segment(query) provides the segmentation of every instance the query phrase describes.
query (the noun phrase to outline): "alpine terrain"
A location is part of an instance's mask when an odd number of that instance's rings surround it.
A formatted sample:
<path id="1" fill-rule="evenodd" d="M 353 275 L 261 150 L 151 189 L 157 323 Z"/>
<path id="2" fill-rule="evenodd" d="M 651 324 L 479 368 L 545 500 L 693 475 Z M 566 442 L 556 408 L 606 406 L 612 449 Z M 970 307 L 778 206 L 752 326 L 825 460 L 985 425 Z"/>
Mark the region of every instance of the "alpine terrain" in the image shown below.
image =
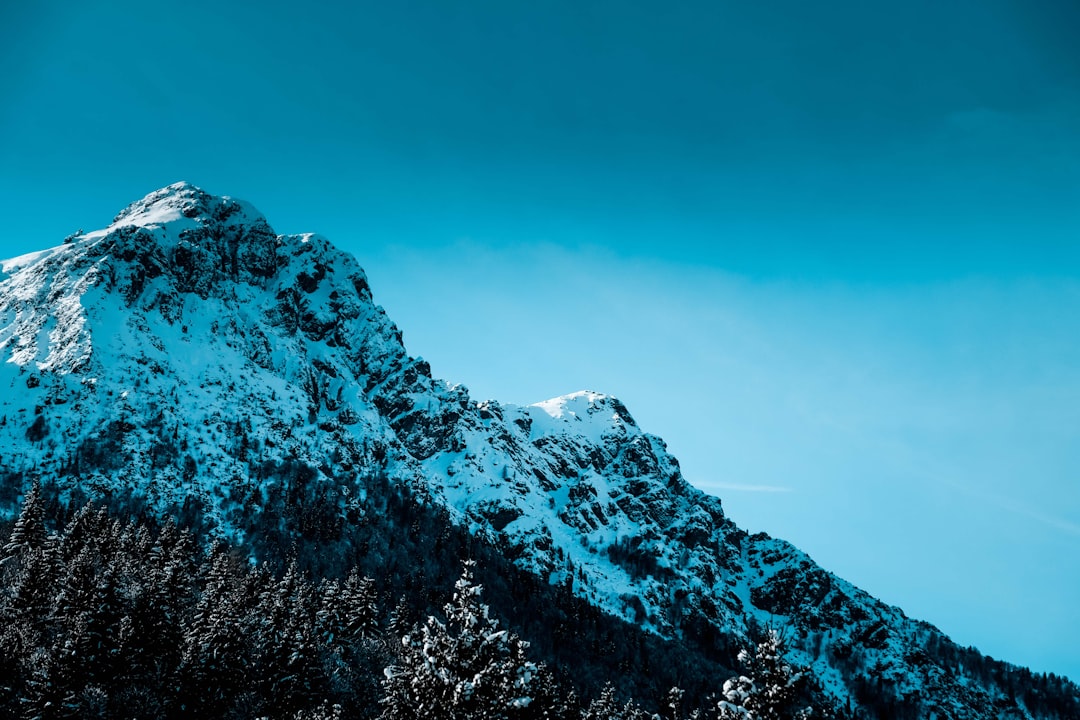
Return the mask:
<path id="1" fill-rule="evenodd" d="M 797 547 L 764 534 L 748 535 L 726 518 L 720 500 L 689 486 L 663 440 L 643 430 L 619 399 L 595 391 L 579 391 L 527 406 L 473 399 L 465 387 L 435 377 L 425 360 L 409 356 L 400 331 L 375 302 L 363 269 L 320 235 L 278 235 L 252 205 L 180 182 L 149 194 L 101 230 L 76 234 L 51 248 L 0 263 L 0 505 L 12 537 L 3 554 L 6 623 L 30 629 L 4 646 L 23 648 L 0 677 L 4 708 L 91 717 L 90 706 L 117 717 L 132 706 L 99 680 L 74 680 L 75 632 L 50 624 L 75 596 L 71 567 L 96 568 L 96 587 L 114 587 L 116 607 L 137 606 L 139 576 L 105 568 L 102 558 L 142 542 L 153 566 L 177 533 L 191 538 L 190 582 L 177 596 L 176 652 L 144 668 L 182 668 L 209 640 L 194 643 L 185 634 L 205 625 L 218 572 L 248 579 L 234 581 L 238 598 L 246 587 L 254 607 L 288 583 L 285 598 L 311 597 L 312 608 L 344 588 L 364 588 L 375 607 L 366 647 L 307 687 L 315 699 L 287 712 L 409 717 L 394 705 L 412 648 L 429 667 L 434 633 L 483 622 L 506 629 L 483 637 L 526 641 L 501 715 L 475 710 L 446 717 L 793 717 L 796 708 L 813 707 L 814 716 L 893 718 L 1080 718 L 1078 690 L 1068 679 L 1045 677 L 959 647 L 929 624 L 908 617 L 818 566 Z M 774 640 L 797 686 L 790 715 L 769 715 L 728 681 Z M 84 620 L 91 646 L 124 669 L 135 610 L 117 611 L 111 621 Z M 51 566 L 58 594 L 41 600 L 40 623 L 21 603 L 35 561 Z M 522 689 L 541 665 L 552 672 L 548 694 L 563 698 L 539 714 L 540 696 Z M 87 526 L 129 540 L 95 544 L 94 554 L 65 550 Z M 473 675 L 444 703 L 475 702 L 482 686 Z M 233 694 L 202 716 L 248 716 Z M 334 648 L 333 632 L 317 635 L 328 608 L 310 610 L 312 636 Z M 148 716 L 185 713 L 197 697 L 173 707 L 156 699 Z M 29 710 L 35 693 L 68 683 L 56 698 Z M 256 661 L 238 652 L 236 684 Z"/>

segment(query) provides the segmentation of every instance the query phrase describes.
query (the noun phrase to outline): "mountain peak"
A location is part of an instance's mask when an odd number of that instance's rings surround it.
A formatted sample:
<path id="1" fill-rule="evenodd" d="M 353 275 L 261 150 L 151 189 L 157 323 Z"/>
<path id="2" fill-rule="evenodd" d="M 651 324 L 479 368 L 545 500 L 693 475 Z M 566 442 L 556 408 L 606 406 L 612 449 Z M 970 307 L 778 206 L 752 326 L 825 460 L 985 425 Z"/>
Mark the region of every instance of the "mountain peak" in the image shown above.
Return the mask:
<path id="1" fill-rule="evenodd" d="M 182 181 L 157 190 L 130 204 L 118 213 L 111 224 L 117 226 L 133 225 L 140 226 L 163 224 L 177 220 L 181 217 L 195 218 L 201 214 L 206 214 L 213 199 L 208 193 L 189 183 Z"/>
<path id="2" fill-rule="evenodd" d="M 194 291 L 203 296 L 221 280 L 240 280 L 250 284 L 261 284 L 277 273 L 280 246 L 287 238 L 278 237 L 263 215 L 249 203 L 226 196 L 215 196 L 188 182 L 178 182 L 153 192 L 124 208 L 107 228 L 81 236 L 75 241 L 102 242 L 99 250 L 127 262 L 136 262 L 136 275 L 156 276 L 172 267 L 179 288 Z"/>
<path id="3" fill-rule="evenodd" d="M 248 225 L 257 222 L 266 223 L 265 218 L 249 204 L 226 196 L 215 196 L 188 182 L 181 181 L 157 190 L 124 208 L 113 220 L 112 227 L 134 226 L 145 227 L 163 225 L 187 220 L 202 223 L 225 220 L 240 214 Z"/>
<path id="4" fill-rule="evenodd" d="M 545 421 L 555 427 L 571 422 L 578 434 L 596 437 L 625 431 L 627 427 L 636 428 L 636 423 L 623 403 L 615 397 L 588 390 L 582 390 L 533 404 L 528 407 L 543 411 L 546 417 L 532 412 L 534 421 Z"/>
<path id="5" fill-rule="evenodd" d="M 48 250 L 0 263 L 0 501 L 0 514 L 8 510 L 24 478 L 37 478 L 71 497 L 138 498 L 154 509 L 176 508 L 210 520 L 223 535 L 241 538 L 264 522 L 284 548 L 293 540 L 334 548 L 345 528 L 386 511 L 373 494 L 378 482 L 407 491 L 467 529 L 491 539 L 517 567 L 615 615 L 667 637 L 700 636 L 717 647 L 778 621 L 799 633 L 794 658 L 810 663 L 837 704 L 857 703 L 871 690 L 897 698 L 925 697 L 939 717 L 980 718 L 1009 688 L 955 670 L 981 663 L 928 625 L 914 621 L 821 568 L 793 545 L 740 530 L 724 515 L 720 500 L 689 486 L 662 439 L 644 432 L 616 397 L 583 390 L 525 406 L 472 401 L 464 388 L 435 379 L 426 361 L 408 356 L 399 329 L 374 302 L 364 272 L 353 258 L 316 235 L 277 235 L 252 205 L 177 182 L 127 206 L 108 228 L 80 235 Z"/>

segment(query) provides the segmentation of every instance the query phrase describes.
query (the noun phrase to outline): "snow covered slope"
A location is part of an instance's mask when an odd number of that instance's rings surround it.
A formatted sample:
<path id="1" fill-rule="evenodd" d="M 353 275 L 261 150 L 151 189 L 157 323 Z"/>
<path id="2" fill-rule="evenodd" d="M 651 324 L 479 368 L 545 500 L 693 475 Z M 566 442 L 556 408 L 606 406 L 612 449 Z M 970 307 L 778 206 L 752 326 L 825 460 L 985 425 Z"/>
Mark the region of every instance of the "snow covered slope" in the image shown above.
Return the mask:
<path id="1" fill-rule="evenodd" d="M 725 518 L 720 501 L 688 485 L 662 440 L 643 431 L 620 401 L 595 392 L 578 392 L 525 407 L 473 401 L 464 387 L 433 378 L 426 361 L 408 356 L 397 328 L 373 301 L 366 276 L 355 260 L 318 235 L 278 235 L 251 205 L 179 183 L 150 194 L 122 211 L 109 227 L 0 265 L 0 467 L 13 477 L 39 476 L 92 496 L 131 489 L 161 507 L 197 504 L 227 533 L 243 533 L 232 521 L 236 506 L 266 497 L 265 463 L 299 462 L 331 478 L 362 507 L 363 472 L 373 466 L 450 508 L 453 518 L 497 540 L 517 563 L 615 613 L 669 637 L 709 626 L 741 638 L 752 624 L 778 623 L 795 627 L 794 652 L 813 666 L 837 701 L 846 702 L 871 678 L 897 696 L 931 696 L 945 717 L 987 717 L 980 711 L 997 701 L 1003 716 L 1028 717 L 1000 683 L 980 683 L 928 656 L 949 640 L 818 567 L 799 549 L 765 535 L 748 536 Z"/>

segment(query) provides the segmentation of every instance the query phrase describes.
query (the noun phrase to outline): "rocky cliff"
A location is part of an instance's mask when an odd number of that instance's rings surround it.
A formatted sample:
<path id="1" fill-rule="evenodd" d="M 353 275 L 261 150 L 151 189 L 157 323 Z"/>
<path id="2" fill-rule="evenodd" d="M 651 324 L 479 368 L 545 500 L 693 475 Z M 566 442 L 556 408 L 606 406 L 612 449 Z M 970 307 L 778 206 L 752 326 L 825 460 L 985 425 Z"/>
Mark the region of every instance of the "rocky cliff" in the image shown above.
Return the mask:
<path id="1" fill-rule="evenodd" d="M 689 486 L 662 440 L 642 430 L 621 401 L 595 392 L 578 392 L 524 407 L 472 400 L 466 388 L 434 378 L 427 363 L 406 353 L 401 333 L 374 302 L 367 278 L 356 261 L 318 235 L 278 235 L 251 205 L 178 182 L 125 208 L 108 228 L 72 237 L 57 247 L 3 262 L 0 271 L 0 465 L 13 478 L 39 477 L 92 497 L 123 491 L 141 495 L 154 507 L 196 504 L 224 535 L 244 535 L 235 521 L 237 506 L 262 502 L 272 490 L 263 471 L 268 463 L 301 463 L 340 488 L 342 512 L 363 513 L 365 473 L 372 467 L 447 507 L 455 521 L 499 543 L 515 563 L 613 613 L 669 637 L 706 625 L 741 639 L 754 624 L 789 627 L 795 658 L 811 666 L 838 706 L 862 703 L 867 686 L 897 698 L 914 698 L 941 717 L 1032 717 L 1003 678 L 977 679 L 946 652 L 948 638 L 819 567 L 800 550 L 778 539 L 742 532 L 725 517 L 720 500 Z"/>

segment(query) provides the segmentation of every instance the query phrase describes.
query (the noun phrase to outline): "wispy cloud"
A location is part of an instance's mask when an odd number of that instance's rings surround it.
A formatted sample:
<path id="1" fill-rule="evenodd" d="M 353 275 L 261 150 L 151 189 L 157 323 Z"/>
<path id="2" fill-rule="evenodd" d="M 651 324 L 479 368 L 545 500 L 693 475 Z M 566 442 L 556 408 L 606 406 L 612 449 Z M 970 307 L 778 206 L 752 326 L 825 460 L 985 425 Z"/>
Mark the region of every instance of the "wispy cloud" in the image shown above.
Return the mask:
<path id="1" fill-rule="evenodd" d="M 1037 509 L 1017 500 L 995 492 L 982 491 L 956 482 L 950 482 L 949 484 L 975 497 L 1009 512 L 1019 515 L 1064 532 L 1075 535 L 1080 536 L 1080 525 L 1067 519 Z"/>
<path id="2" fill-rule="evenodd" d="M 792 492 L 792 488 L 781 486 L 741 483 L 695 483 L 700 487 L 709 491 L 717 491 L 722 490 L 740 492 L 773 493 L 785 493 Z"/>
<path id="3" fill-rule="evenodd" d="M 1071 535 L 1080 536 L 1080 524 L 1064 517 L 1051 513 L 1004 493 L 976 486 L 957 477 L 956 473 L 939 472 L 925 475 L 926 479 L 943 484 L 979 502 L 1044 525 Z"/>
<path id="4" fill-rule="evenodd" d="M 1006 509 L 1026 516 L 1049 526 L 1080 537 L 1080 524 L 1075 523 L 1063 518 L 1052 516 L 1030 508 L 1019 505 L 1010 505 L 1002 503 L 1002 507 Z"/>

